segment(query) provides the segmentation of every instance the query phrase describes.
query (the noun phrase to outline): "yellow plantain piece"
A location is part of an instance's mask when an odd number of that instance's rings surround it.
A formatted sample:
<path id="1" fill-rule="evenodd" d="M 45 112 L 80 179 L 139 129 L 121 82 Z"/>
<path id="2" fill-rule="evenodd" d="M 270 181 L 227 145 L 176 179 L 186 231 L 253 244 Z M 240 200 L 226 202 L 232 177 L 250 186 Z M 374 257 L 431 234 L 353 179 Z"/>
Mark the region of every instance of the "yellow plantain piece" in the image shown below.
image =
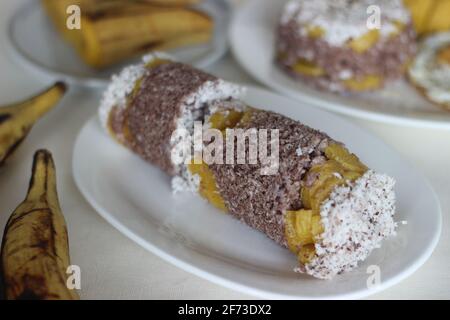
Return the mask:
<path id="1" fill-rule="evenodd" d="M 295 65 L 293 65 L 293 70 L 298 73 L 303 75 L 317 77 L 325 75 L 325 70 L 313 63 L 305 59 L 299 59 Z"/>
<path id="2" fill-rule="evenodd" d="M 314 244 L 315 240 L 324 230 L 320 220 L 321 218 L 319 214 L 314 214 L 312 210 L 306 210 L 302 209 L 297 211 L 287 211 L 285 217 L 285 234 L 287 241 L 289 249 L 294 253 L 298 253 L 301 247 L 308 244 Z"/>
<path id="3" fill-rule="evenodd" d="M 165 6 L 186 6 L 198 4 L 202 2 L 202 0 L 141 0 L 144 2 Z"/>
<path id="4" fill-rule="evenodd" d="M 8 106 L 0 107 L 0 165 L 4 164 L 5 161 L 21 143 L 25 138 L 35 123 L 58 103 L 63 96 L 66 90 L 66 86 L 63 82 L 58 82 L 43 92 L 22 102 Z"/>
<path id="5" fill-rule="evenodd" d="M 210 40 L 213 30 L 213 21 L 208 15 L 192 8 L 176 6 L 164 6 L 155 4 L 151 1 L 131 1 L 103 0 L 94 2 L 90 0 L 78 0 L 74 1 L 66 0 L 59 2 L 55 0 L 43 0 L 44 7 L 65 39 L 73 45 L 79 54 L 88 65 L 95 68 L 103 68 L 122 61 L 128 58 L 153 50 L 159 50 L 204 43 Z M 69 30 L 65 25 L 67 3 L 78 3 L 82 10 L 80 30 Z"/>
<path id="6" fill-rule="evenodd" d="M 1 254 L 1 259 L 6 298 L 13 300 L 26 299 L 55 300 L 62 299 L 67 300 L 80 299 L 76 291 L 68 289 L 66 284 L 67 278 L 66 270 L 70 264 L 67 229 L 59 204 L 56 186 L 56 176 L 54 164 L 51 154 L 45 150 L 40 150 L 35 153 L 29 189 L 26 198 L 23 203 L 18 206 L 9 219 L 4 231 Z"/>
<path id="7" fill-rule="evenodd" d="M 381 87 L 383 83 L 383 80 L 381 76 L 375 75 L 368 75 L 360 79 L 352 79 L 343 80 L 342 82 L 344 86 L 348 89 L 355 91 L 367 91 L 374 90 Z"/>
<path id="8" fill-rule="evenodd" d="M 155 45 L 152 49 L 157 51 L 168 50 L 176 48 L 196 45 L 206 43 L 210 41 L 211 37 L 211 33 L 208 29 L 208 31 L 195 32 L 174 37 Z M 148 51 L 148 49 L 143 50 L 144 53 Z"/>
<path id="9" fill-rule="evenodd" d="M 322 204 L 329 196 L 335 187 L 346 184 L 349 181 L 354 181 L 361 177 L 368 169 L 359 159 L 357 156 L 351 153 L 344 147 L 338 144 L 332 143 L 325 150 L 325 154 L 328 160 L 324 163 L 313 166 L 308 172 L 308 174 L 316 174 L 317 177 L 314 183 L 309 187 L 303 187 L 300 192 L 300 196 L 305 209 L 312 209 L 312 212 L 317 215 L 320 213 L 320 208 Z"/>
<path id="10" fill-rule="evenodd" d="M 189 35 L 194 43 L 210 40 L 213 25 L 211 19 L 199 11 L 181 8 L 166 9 L 162 8 L 154 8 L 147 11 L 134 12 L 124 11 L 116 15 L 105 16 L 100 19 L 82 18 L 82 40 L 76 49 L 88 65 L 99 68 L 111 65 L 129 57 L 151 50 L 160 49 L 165 46 L 175 46 L 177 41 L 184 45 L 190 44 Z"/>
<path id="11" fill-rule="evenodd" d="M 200 182 L 199 191 L 200 195 L 217 208 L 223 211 L 227 210 L 225 203 L 218 190 L 215 178 L 212 172 L 209 168 L 207 164 L 202 162 L 201 164 L 194 164 L 192 163 L 188 165 L 188 169 L 193 175 L 198 174 L 200 178 Z"/>
<path id="12" fill-rule="evenodd" d="M 69 30 L 67 27 L 67 10 L 68 6 L 72 5 L 78 5 L 82 0 L 59 0 L 61 1 L 53 0 L 42 0 L 41 2 L 43 7 L 47 14 L 51 18 L 59 33 L 63 36 L 65 40 L 71 43 L 78 41 L 79 35 L 78 36 L 79 30 Z"/>
<path id="13" fill-rule="evenodd" d="M 448 45 L 439 50 L 437 56 L 437 61 L 445 65 L 450 65 L 450 45 Z"/>
<path id="14" fill-rule="evenodd" d="M 357 38 L 350 41 L 349 41 L 348 45 L 351 49 L 360 54 L 363 53 L 368 50 L 376 44 L 379 39 L 380 35 L 379 31 L 377 30 L 370 30 L 365 34 Z"/>
<path id="15" fill-rule="evenodd" d="M 360 161 L 358 157 L 354 154 L 350 153 L 346 148 L 338 144 L 334 143 L 328 146 L 325 150 L 325 154 L 328 159 L 335 160 L 347 170 L 352 171 L 363 174 L 368 170 L 368 167 Z"/>
<path id="16" fill-rule="evenodd" d="M 326 32 L 325 31 L 322 27 L 318 26 L 314 26 L 312 25 L 307 27 L 307 31 L 308 37 L 315 39 L 318 39 L 324 36 Z"/>
<path id="17" fill-rule="evenodd" d="M 344 185 L 349 181 L 354 181 L 361 177 L 368 169 L 359 159 L 357 156 L 351 153 L 344 146 L 334 143 L 325 148 L 325 155 L 327 159 L 324 163 L 318 164 L 309 169 L 308 174 L 314 174 L 318 176 L 311 186 L 303 186 L 300 191 L 300 196 L 303 205 L 303 209 L 296 211 L 287 211 L 285 217 L 285 233 L 289 249 L 297 255 L 300 262 L 305 264 L 311 261 L 315 254 L 315 249 L 314 244 L 324 231 L 320 214 L 322 204 L 326 201 L 335 188 L 339 186 Z"/>
<path id="18" fill-rule="evenodd" d="M 219 111 L 211 115 L 209 119 L 209 122 L 212 128 L 222 131 L 226 130 L 228 128 L 234 128 L 244 115 L 244 113 L 233 109 L 228 110 L 220 111 Z"/>
<path id="19" fill-rule="evenodd" d="M 427 28 L 427 23 L 432 12 L 434 0 L 403 0 L 404 5 L 409 9 L 415 29 L 418 34 L 425 33 Z"/>
<path id="20" fill-rule="evenodd" d="M 206 163 L 203 162 L 199 164 L 192 163 L 187 166 L 191 174 L 195 175 L 197 174 L 200 178 L 199 194 L 218 209 L 226 212 L 227 208 L 225 203 L 219 192 L 215 178 L 213 173 Z M 244 112 L 242 112 L 230 109 L 231 110 L 220 111 L 215 113 L 210 116 L 209 121 L 211 128 L 219 130 L 223 132 L 228 128 L 234 128 L 244 115 Z"/>
<path id="21" fill-rule="evenodd" d="M 450 0 L 403 0 L 406 7 L 410 10 L 414 26 L 419 36 L 425 35 L 430 33 L 450 30 L 450 21 L 449 17 L 450 7 Z"/>
<path id="22" fill-rule="evenodd" d="M 153 5 L 165 7 L 168 6 L 174 7 L 172 6 L 184 7 L 199 4 L 203 0 L 124 0 L 55 0 L 41 0 L 44 9 L 57 12 L 58 17 L 63 18 L 68 7 L 72 5 L 76 5 L 80 7 L 84 13 L 93 14 L 101 12 L 110 9 L 114 9 L 123 8 L 132 5 L 143 5 L 141 6 Z"/>

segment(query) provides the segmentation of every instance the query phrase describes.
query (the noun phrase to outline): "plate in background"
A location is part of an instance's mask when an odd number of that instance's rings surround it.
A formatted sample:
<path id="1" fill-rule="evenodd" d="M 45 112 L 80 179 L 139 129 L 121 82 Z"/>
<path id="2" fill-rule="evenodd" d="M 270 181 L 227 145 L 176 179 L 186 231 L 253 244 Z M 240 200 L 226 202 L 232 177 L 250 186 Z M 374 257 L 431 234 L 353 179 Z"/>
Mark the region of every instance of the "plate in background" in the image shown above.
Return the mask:
<path id="1" fill-rule="evenodd" d="M 19 9 L 10 19 L 8 32 L 10 48 L 15 58 L 21 63 L 45 76 L 81 85 L 95 87 L 102 87 L 107 85 L 111 75 L 120 70 L 124 65 L 132 63 L 140 59 L 132 59 L 120 65 L 100 71 L 88 67 L 79 57 L 71 45 L 63 40 L 41 6 L 39 1 L 31 0 Z M 199 68 L 203 68 L 213 63 L 219 59 L 226 53 L 228 46 L 227 32 L 232 10 L 228 0 L 205 0 L 202 4 L 197 6 L 201 10 L 206 12 L 214 19 L 215 27 L 213 39 L 207 44 L 166 51 L 178 60 L 191 64 Z"/>
<path id="2" fill-rule="evenodd" d="M 293 298 L 312 299 L 335 298 L 360 298 L 392 286 L 413 273 L 429 258 L 439 239 L 441 227 L 441 212 L 438 200 L 426 179 L 393 150 L 375 136 L 336 115 L 260 89 L 250 88 L 244 101 L 252 106 L 279 112 L 313 127 L 324 131 L 337 140 L 342 141 L 370 167 L 380 172 L 386 173 L 396 178 L 397 212 L 395 217 L 397 221 L 407 220 L 408 224 L 399 226 L 398 236 L 383 242 L 382 247 L 373 251 L 369 258 L 353 271 L 326 281 L 293 272 L 297 262 L 295 256 L 259 232 L 246 226 L 230 216 L 219 211 L 197 196 L 189 194 L 172 195 L 170 178 L 157 168 L 147 163 L 117 143 L 104 132 L 96 117 L 90 120 L 81 131 L 75 144 L 73 156 L 73 175 L 79 190 L 99 214 L 122 233 L 141 246 L 178 267 L 221 285 L 263 298 Z M 367 288 L 367 268 L 372 265 L 380 266 L 381 282 L 378 286 Z"/>
<path id="3" fill-rule="evenodd" d="M 360 94 L 352 96 L 343 96 L 327 92 L 319 91 L 291 78 L 274 64 L 275 30 L 284 5 L 287 0 L 250 0 L 242 6 L 236 13 L 230 29 L 230 42 L 235 57 L 242 67 L 258 81 L 275 90 L 313 106 L 352 116 L 376 121 L 389 123 L 433 128 L 450 129 L 450 112 L 431 103 L 424 98 L 405 80 L 400 80 L 388 84 L 386 88 L 377 92 Z"/>

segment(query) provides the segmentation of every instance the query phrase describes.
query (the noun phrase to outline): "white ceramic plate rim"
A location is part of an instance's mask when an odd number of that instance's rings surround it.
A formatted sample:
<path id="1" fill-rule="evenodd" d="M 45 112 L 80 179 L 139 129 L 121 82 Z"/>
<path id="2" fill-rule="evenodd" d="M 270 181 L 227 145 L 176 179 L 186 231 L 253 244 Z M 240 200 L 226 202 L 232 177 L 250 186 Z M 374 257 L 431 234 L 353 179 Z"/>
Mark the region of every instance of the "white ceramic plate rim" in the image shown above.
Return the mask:
<path id="1" fill-rule="evenodd" d="M 247 8 L 254 6 L 256 2 L 263 6 L 265 1 L 253 0 L 249 0 L 238 9 L 234 14 L 229 31 L 229 36 L 232 53 L 242 68 L 247 72 L 255 79 L 262 84 L 279 92 L 304 103 L 331 111 L 354 117 L 385 123 L 407 126 L 413 126 L 417 127 L 450 130 L 450 121 L 446 120 L 419 118 L 420 116 L 415 115 L 404 116 L 355 108 L 347 106 L 343 103 L 337 101 L 329 101 L 326 99 L 319 99 L 311 96 L 306 93 L 299 92 L 295 92 L 274 81 L 273 81 L 261 74 L 254 68 L 246 63 L 246 59 L 243 56 L 236 43 L 239 33 L 239 23 L 242 19 L 241 16 L 246 12 Z"/>
<path id="2" fill-rule="evenodd" d="M 26 2 L 17 9 L 8 21 L 7 30 L 7 35 L 8 39 L 7 44 L 7 49 L 13 58 L 17 59 L 19 63 L 24 65 L 37 74 L 43 77 L 60 80 L 65 80 L 66 82 L 93 88 L 103 88 L 108 85 L 109 80 L 106 79 L 79 75 L 75 75 L 62 72 L 53 67 L 43 65 L 38 61 L 27 53 L 23 51 L 14 38 L 14 23 L 20 16 L 31 10 L 35 10 L 37 5 L 39 5 L 39 1 L 31 0 Z M 199 68 L 204 68 L 216 62 L 224 56 L 228 49 L 228 41 L 226 33 L 220 43 L 215 43 L 215 49 L 211 51 L 208 55 L 198 61 L 195 66 Z M 231 16 L 232 10 L 229 0 L 219 0 L 228 10 L 224 14 Z M 227 19 L 227 24 L 229 25 L 231 19 Z M 215 36 L 217 36 L 217 32 L 215 32 Z"/>
<path id="3" fill-rule="evenodd" d="M 305 295 L 299 295 L 281 294 L 276 292 L 255 288 L 205 270 L 200 267 L 185 261 L 165 251 L 134 232 L 128 227 L 113 216 L 115 215 L 102 207 L 96 199 L 89 191 L 82 181 L 75 159 L 79 149 L 81 135 L 84 130 L 94 122 L 99 120 L 94 116 L 83 126 L 75 143 L 73 157 L 73 176 L 76 184 L 81 193 L 92 207 L 109 223 L 119 231 L 134 242 L 168 262 L 184 270 L 210 281 L 231 289 L 235 290 L 258 297 L 268 299 L 355 299 L 362 298 L 386 289 L 396 284 L 410 276 L 426 262 L 431 255 L 439 240 L 441 232 L 441 210 L 440 203 L 436 195 L 428 181 L 420 172 L 416 172 L 417 176 L 422 179 L 426 187 L 433 196 L 438 211 L 436 224 L 438 232 L 435 233 L 425 250 L 417 257 L 417 259 L 406 268 L 388 280 L 383 280 L 380 285 L 371 288 L 356 290 L 352 292 L 341 294 L 325 295 L 318 298 Z M 255 93 L 277 95 L 261 89 L 247 86 L 248 90 Z M 409 168 L 416 170 L 409 162 L 403 159 Z M 359 126 L 349 123 L 351 127 L 359 129 Z M 386 148 L 396 153 L 391 147 L 385 144 Z M 334 115 L 335 119 L 341 117 Z M 317 112 L 324 112 L 317 109 Z"/>

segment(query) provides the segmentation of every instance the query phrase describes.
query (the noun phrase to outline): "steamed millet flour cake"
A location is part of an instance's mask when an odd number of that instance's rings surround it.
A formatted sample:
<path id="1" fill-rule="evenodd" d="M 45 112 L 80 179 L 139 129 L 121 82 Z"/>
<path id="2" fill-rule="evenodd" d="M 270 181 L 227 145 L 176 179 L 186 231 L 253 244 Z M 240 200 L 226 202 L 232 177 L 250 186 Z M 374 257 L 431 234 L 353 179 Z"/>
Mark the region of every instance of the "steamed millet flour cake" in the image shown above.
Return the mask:
<path id="1" fill-rule="evenodd" d="M 374 90 L 383 87 L 387 82 L 401 77 L 405 72 L 416 51 L 416 36 L 409 12 L 403 5 L 401 0 L 379 0 L 375 1 L 367 0 L 338 0 L 334 1 L 326 0 L 291 0 L 285 6 L 277 28 L 276 55 L 275 61 L 291 76 L 317 88 L 338 92 L 356 92 Z M 367 23 L 369 16 L 366 10 L 372 5 L 377 5 L 381 11 L 380 29 L 369 29 Z"/>
<path id="2" fill-rule="evenodd" d="M 195 192 L 216 207 L 264 234 L 298 256 L 299 265 L 295 270 L 323 279 L 329 279 L 340 273 L 352 270 L 388 237 L 395 235 L 396 225 L 393 219 L 395 207 L 394 180 L 390 177 L 370 170 L 340 142 L 333 139 L 326 134 L 280 114 L 256 109 L 245 104 L 241 99 L 244 93 L 242 88 L 184 64 L 174 62 L 164 55 L 150 55 L 141 64 L 125 68 L 120 74 L 114 77 L 102 100 L 99 113 L 103 126 L 112 137 L 150 163 L 157 166 L 172 177 L 175 198 L 178 192 Z M 225 138 L 230 129 L 265 129 L 278 134 L 278 169 L 272 174 L 261 174 L 262 162 L 239 164 L 237 160 L 229 164 L 193 162 L 189 155 L 181 162 L 174 162 L 173 152 L 177 152 L 184 137 L 173 138 L 174 129 L 183 129 L 187 136 L 194 134 L 194 121 L 202 121 L 206 129 L 218 129 Z"/>

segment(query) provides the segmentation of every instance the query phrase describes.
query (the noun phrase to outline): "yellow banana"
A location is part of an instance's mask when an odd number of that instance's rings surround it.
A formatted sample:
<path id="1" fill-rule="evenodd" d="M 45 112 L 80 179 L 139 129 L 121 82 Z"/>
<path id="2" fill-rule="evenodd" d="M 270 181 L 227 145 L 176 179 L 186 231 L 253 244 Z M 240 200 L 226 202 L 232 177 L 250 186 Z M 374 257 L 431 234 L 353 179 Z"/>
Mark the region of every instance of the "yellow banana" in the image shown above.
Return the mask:
<path id="1" fill-rule="evenodd" d="M 174 43 L 180 38 L 188 39 L 179 44 L 190 45 L 203 41 L 209 40 L 212 32 L 212 21 L 205 15 L 197 11 L 185 9 L 159 9 L 143 13 L 124 11 L 118 15 L 112 15 L 99 20 L 87 19 L 82 19 L 82 38 L 81 45 L 77 49 L 87 64 L 97 68 L 105 67 L 132 56 L 164 47 L 167 42 Z M 202 38 L 196 38 L 197 34 L 203 34 Z"/>
<path id="2" fill-rule="evenodd" d="M 430 33 L 450 30 L 450 21 L 449 17 L 450 7 L 450 0 L 403 0 L 405 6 L 410 10 L 412 17 L 414 26 L 419 36 L 425 35 Z"/>
<path id="3" fill-rule="evenodd" d="M 203 1 L 201 0 L 142 0 L 142 1 L 154 4 L 163 5 L 179 6 L 183 6 L 194 5 L 199 3 Z"/>
<path id="4" fill-rule="evenodd" d="M 210 39 L 213 31 L 213 20 L 204 13 L 191 8 L 176 6 L 161 6 L 158 0 L 125 1 L 109 0 L 103 0 L 96 2 L 89 0 L 43 0 L 44 7 L 66 40 L 72 44 L 86 63 L 95 68 L 103 68 L 122 61 L 133 56 L 157 49 L 168 48 L 191 45 L 206 42 Z M 65 8 L 69 2 L 78 3 L 82 9 L 81 30 L 69 30 L 65 25 L 65 20 L 67 16 Z M 181 0 L 171 0 L 172 4 Z M 183 0 L 183 4 L 189 1 Z"/>
<path id="5" fill-rule="evenodd" d="M 79 299 L 77 291 L 68 289 L 66 282 L 67 278 L 66 270 L 70 264 L 67 229 L 64 218 L 59 205 L 56 186 L 56 174 L 51 152 L 44 150 L 40 150 L 35 153 L 29 189 L 25 200 L 17 208 L 8 220 L 3 237 L 1 254 L 4 285 L 7 299 Z"/>
<path id="6" fill-rule="evenodd" d="M 67 7 L 71 5 L 76 5 L 80 7 L 84 12 L 91 14 L 97 12 L 102 11 L 109 8 L 118 7 L 125 7 L 130 5 L 139 4 L 148 4 L 162 6 L 174 6 L 183 7 L 190 6 L 198 4 L 204 0 L 125 0 L 127 1 L 121 0 L 42 0 L 45 9 L 50 9 L 54 8 L 60 12 L 66 12 Z"/>
<path id="7" fill-rule="evenodd" d="M 179 37 L 174 37 L 154 46 L 151 50 L 160 51 L 167 50 L 180 47 L 192 45 L 197 44 L 205 43 L 209 41 L 211 37 L 211 33 L 207 31 L 205 32 L 198 32 L 177 36 Z"/>
<path id="8" fill-rule="evenodd" d="M 40 118 L 57 104 L 64 94 L 66 90 L 66 86 L 63 82 L 58 82 L 43 92 L 22 102 L 8 106 L 0 107 L 0 166 L 4 163 L 7 158 L 19 145 L 24 139 L 33 126 Z"/>

